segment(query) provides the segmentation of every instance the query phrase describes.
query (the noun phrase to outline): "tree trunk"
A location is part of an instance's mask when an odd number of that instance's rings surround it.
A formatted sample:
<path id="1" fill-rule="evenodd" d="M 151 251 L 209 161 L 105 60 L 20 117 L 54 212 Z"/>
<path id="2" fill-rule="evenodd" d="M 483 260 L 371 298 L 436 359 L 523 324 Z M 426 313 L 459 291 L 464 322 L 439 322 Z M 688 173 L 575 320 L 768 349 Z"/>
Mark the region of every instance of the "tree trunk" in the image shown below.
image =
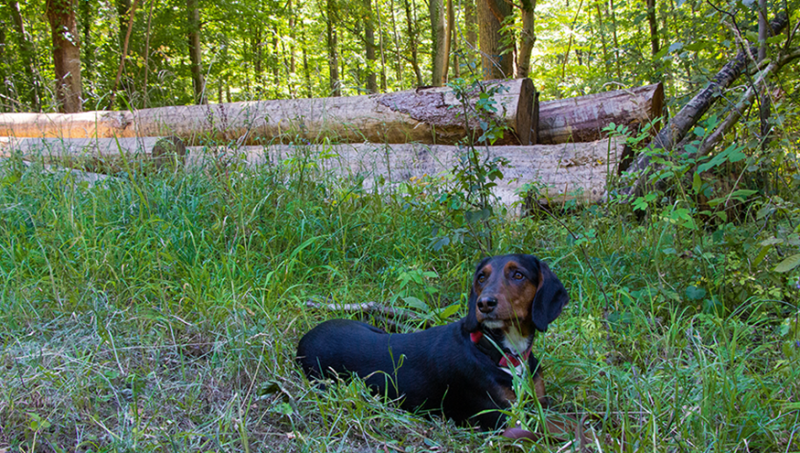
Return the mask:
<path id="1" fill-rule="evenodd" d="M 33 111 L 40 111 L 39 82 L 38 74 L 35 71 L 35 54 L 31 43 L 26 32 L 24 22 L 20 11 L 19 2 L 15 0 L 9 0 L 8 4 L 18 37 L 18 44 L 20 51 L 20 59 L 22 60 L 27 83 L 23 85 L 28 93 L 27 97 Z"/>
<path id="2" fill-rule="evenodd" d="M 5 70 L 6 64 L 5 60 L 6 38 L 6 24 L 4 20 L 0 19 L 0 83 L 2 83 L 2 87 L 0 87 L 0 93 L 4 96 L 0 102 L 0 112 L 4 112 L 8 110 L 14 111 L 13 106 L 8 105 L 4 102 L 12 97 L 8 95 L 8 87 L 11 81 L 7 80 L 7 75 Z"/>
<path id="3" fill-rule="evenodd" d="M 477 54 L 478 46 L 478 41 L 477 34 L 478 26 L 477 22 L 475 0 L 464 0 L 465 16 L 465 27 L 466 31 L 465 35 L 467 46 L 466 54 L 470 64 L 475 61 L 475 55 Z"/>
<path id="4" fill-rule="evenodd" d="M 56 97 L 59 104 L 59 112 L 73 113 L 82 111 L 81 84 L 80 44 L 75 16 L 74 0 L 48 0 L 46 11 L 50 25 L 53 47 L 53 57 L 56 80 Z"/>
<path id="5" fill-rule="evenodd" d="M 611 123 L 627 126 L 634 131 L 648 122 L 660 116 L 664 103 L 664 94 L 663 87 L 660 83 L 631 89 L 596 93 L 591 95 L 539 103 L 539 117 L 537 143 L 544 144 L 552 144 L 572 142 L 586 142 L 598 140 L 606 135 L 602 130 Z"/>
<path id="6" fill-rule="evenodd" d="M 122 51 L 120 61 L 113 88 L 110 97 L 108 110 L 112 109 L 116 94 L 117 89 L 124 69 L 124 65 L 127 55 L 130 37 L 134 22 L 136 9 L 138 4 L 138 0 L 134 0 L 129 12 L 130 16 L 127 24 L 127 28 L 122 48 Z"/>
<path id="7" fill-rule="evenodd" d="M 327 10 L 327 40 L 329 67 L 329 75 L 331 96 L 337 97 L 341 96 L 341 86 L 338 69 L 339 62 L 338 51 L 338 41 L 336 23 L 338 17 L 336 5 L 336 0 L 326 0 Z"/>
<path id="8" fill-rule="evenodd" d="M 410 6 L 410 0 L 403 0 L 407 21 L 407 27 L 409 39 L 409 43 L 411 54 L 411 63 L 415 73 L 417 87 L 423 86 L 423 80 L 418 60 L 418 47 L 417 42 L 416 19 L 412 14 Z"/>
<path id="9" fill-rule="evenodd" d="M 205 90 L 205 83 L 202 65 L 201 31 L 200 16 L 198 0 L 187 0 L 187 9 L 189 18 L 188 23 L 188 30 L 189 48 L 194 95 L 195 103 L 199 105 L 202 104 L 207 104 L 207 100 Z"/>
<path id="10" fill-rule="evenodd" d="M 512 12 L 510 4 L 502 0 L 477 0 L 478 8 L 478 14 L 480 49 L 482 56 L 483 80 L 500 79 L 513 77 L 513 48 L 510 44 L 514 41 L 505 34 L 501 33 L 501 28 L 504 21 Z"/>
<path id="11" fill-rule="evenodd" d="M 651 54 L 654 58 L 660 49 L 658 31 L 658 27 L 656 15 L 656 0 L 646 0 L 647 12 L 647 17 L 649 25 L 650 32 Z"/>
<path id="12" fill-rule="evenodd" d="M 118 34 L 120 49 L 122 45 L 122 37 L 124 32 L 127 28 L 129 14 L 128 13 L 131 7 L 131 0 L 116 0 L 115 3 L 116 8 L 118 17 L 118 21 L 119 27 Z"/>
<path id="13" fill-rule="evenodd" d="M 644 151 L 660 150 L 659 154 L 665 154 L 672 150 L 673 146 L 684 138 L 687 133 L 708 110 L 719 97 L 720 93 L 728 87 L 739 77 L 746 67 L 748 59 L 748 54 L 758 54 L 757 46 L 753 46 L 749 51 L 740 51 L 735 58 L 724 66 L 717 74 L 712 81 L 680 110 L 646 147 Z M 632 186 L 626 189 L 624 193 L 638 193 L 643 189 L 651 169 L 651 153 L 642 152 L 636 159 L 628 171 L 632 173 L 640 172 L 641 173 Z M 773 34 L 778 34 L 786 27 L 788 20 L 785 14 L 781 13 L 770 24 Z"/>
<path id="14" fill-rule="evenodd" d="M 771 101 L 769 95 L 769 89 L 765 81 L 762 94 L 759 104 L 759 109 L 761 141 L 762 149 L 766 150 L 770 140 L 770 126 L 769 122 L 771 106 Z M 766 57 L 767 46 L 765 41 L 770 37 L 769 34 L 766 12 L 766 0 L 759 0 L 758 4 L 759 8 L 758 15 L 758 36 L 759 40 L 758 55 L 758 62 L 761 63 Z"/>
<path id="15" fill-rule="evenodd" d="M 396 87 L 402 89 L 403 85 L 403 66 L 402 55 L 399 41 L 399 37 L 394 0 L 391 0 L 390 6 L 392 30 L 392 37 L 394 45 L 395 59 L 395 69 Z M 384 91 L 384 92 L 388 90 L 388 86 Z"/>
<path id="16" fill-rule="evenodd" d="M 429 0 L 431 22 L 432 26 L 432 32 L 431 36 L 432 42 L 432 80 L 431 85 L 439 87 L 444 85 L 447 80 L 447 63 L 449 59 L 447 53 L 447 40 L 445 18 L 444 0 Z"/>
<path id="17" fill-rule="evenodd" d="M 620 49 L 617 32 L 617 25 L 615 12 L 613 0 L 609 0 L 609 13 L 611 20 L 612 30 L 612 34 L 614 46 L 615 56 L 615 61 L 617 77 L 617 82 L 622 82 L 621 68 Z"/>
<path id="18" fill-rule="evenodd" d="M 617 176 L 624 149 L 624 138 L 584 143 L 523 146 L 488 146 L 489 157 L 506 158 L 512 167 L 502 169 L 504 176 L 492 190 L 502 203 L 509 205 L 518 201 L 544 204 L 561 203 L 571 200 L 587 203 L 599 202 L 605 194 L 608 174 Z M 459 165 L 459 157 L 463 150 L 454 146 L 413 144 L 344 144 L 340 145 L 324 145 L 324 151 L 336 156 L 321 163 L 323 173 L 345 176 L 357 173 L 365 176 L 363 184 L 366 190 L 380 189 L 376 181 L 382 179 L 397 183 L 448 172 Z M 237 161 L 253 166 L 280 161 L 298 152 L 292 144 L 265 147 L 247 147 L 238 151 L 242 159 Z M 187 167 L 209 165 L 203 148 L 189 148 Z M 519 194 L 523 186 L 532 183 L 539 189 L 534 193 Z M 323 152 L 322 146 L 312 145 L 311 152 Z M 488 148 L 482 147 L 478 150 L 485 154 Z"/>
<path id="19" fill-rule="evenodd" d="M 186 148 L 182 141 L 174 137 L 142 137 L 120 138 L 81 139 L 0 137 L 0 157 L 20 156 L 25 160 L 58 165 L 97 173 L 116 173 L 121 171 L 145 169 L 148 164 L 158 168 L 162 168 L 178 159 L 182 161 L 186 153 Z"/>
<path id="20" fill-rule="evenodd" d="M 535 0 L 521 0 L 522 6 L 521 14 L 522 16 L 522 26 L 521 35 L 517 65 L 517 73 L 516 77 L 528 77 L 530 69 L 530 60 L 533 48 L 536 38 L 535 36 L 534 21 Z"/>
<path id="21" fill-rule="evenodd" d="M 341 142 L 401 143 L 418 141 L 424 143 L 456 143 L 479 127 L 477 118 L 470 118 L 470 130 L 465 130 L 462 108 L 449 88 L 429 88 L 374 95 L 331 98 L 277 100 L 242 102 L 209 106 L 180 106 L 138 110 L 133 112 L 89 112 L 77 115 L 41 114 L 0 114 L 0 136 L 85 138 L 175 135 L 190 144 L 200 137 L 251 144 L 271 143 L 276 140 L 294 140 L 301 138 L 310 141 L 331 140 Z M 528 78 L 498 82 L 509 89 L 493 97 L 498 109 L 497 121 L 511 129 L 498 144 L 526 144 L 530 142 L 533 105 L 533 84 Z M 474 106 L 480 93 L 475 92 L 469 101 Z"/>
<path id="22" fill-rule="evenodd" d="M 95 54 L 92 42 L 91 26 L 93 21 L 92 1 L 88 0 L 79 0 L 79 6 L 80 21 L 82 28 L 82 43 L 83 55 L 82 60 L 84 68 L 82 75 L 86 81 L 91 82 L 93 75 Z"/>
<path id="23" fill-rule="evenodd" d="M 374 28 L 373 13 L 371 0 L 364 0 L 364 18 L 365 44 L 367 81 L 366 88 L 368 93 L 378 93 L 377 78 L 375 72 L 377 65 L 376 61 L 375 48 Z"/>
<path id="24" fill-rule="evenodd" d="M 600 0 L 595 3 L 597 13 L 598 25 L 598 32 L 601 42 L 603 54 L 604 72 L 605 78 L 608 79 L 610 78 L 609 64 L 609 56 L 607 50 L 607 45 L 605 35 L 605 29 L 602 15 L 602 11 L 600 5 Z"/>
<path id="25" fill-rule="evenodd" d="M 313 97 L 312 84 L 310 74 L 310 70 L 308 62 L 307 51 L 307 43 L 306 38 L 305 31 L 303 31 L 302 38 L 302 49 L 303 67 L 306 89 L 306 97 L 310 99 Z"/>
<path id="26" fill-rule="evenodd" d="M 800 50 L 795 50 L 793 54 L 786 55 L 776 61 L 772 61 L 763 69 L 759 73 L 758 77 L 742 96 L 737 104 L 730 109 L 724 120 L 720 122 L 716 129 L 703 140 L 697 147 L 695 153 L 695 157 L 699 157 L 707 155 L 714 149 L 717 144 L 721 142 L 725 134 L 729 132 L 742 117 L 745 111 L 754 101 L 760 87 L 763 87 L 767 80 L 773 73 L 777 73 L 783 66 L 799 58 L 800 58 Z M 692 142 L 691 136 L 686 136 L 675 148 L 680 150 L 685 149 L 688 144 Z"/>
<path id="27" fill-rule="evenodd" d="M 150 5 L 148 15 L 145 45 L 144 75 L 143 88 L 143 108 L 146 108 L 149 102 L 149 87 L 148 83 L 149 69 L 149 63 L 150 45 L 151 25 L 154 5 L 157 0 L 150 0 Z"/>

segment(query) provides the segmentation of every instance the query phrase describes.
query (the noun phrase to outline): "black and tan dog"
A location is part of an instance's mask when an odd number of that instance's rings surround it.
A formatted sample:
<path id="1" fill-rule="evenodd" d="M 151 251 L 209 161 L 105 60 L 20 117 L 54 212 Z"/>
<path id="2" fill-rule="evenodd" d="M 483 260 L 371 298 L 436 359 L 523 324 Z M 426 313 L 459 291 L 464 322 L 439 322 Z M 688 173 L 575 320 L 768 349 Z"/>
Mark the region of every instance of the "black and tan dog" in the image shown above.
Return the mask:
<path id="1" fill-rule="evenodd" d="M 375 327 L 354 320 L 336 319 L 324 322 L 305 335 L 299 343 L 297 359 L 309 379 L 358 375 L 375 392 L 393 399 L 401 398 L 401 407 L 410 410 L 422 409 L 442 413 L 460 423 L 476 424 L 485 429 L 496 429 L 502 427 L 505 417 L 501 410 L 508 408 L 514 399 L 511 366 L 519 366 L 521 360 L 526 360 L 534 374 L 537 397 L 544 397 L 544 386 L 538 370 L 538 360 L 530 354 L 535 331 L 545 332 L 549 325 L 561 312 L 568 299 L 567 291 L 544 262 L 531 255 L 516 254 L 486 258 L 478 265 L 473 278 L 467 316 L 457 322 L 409 334 L 389 334 Z"/>

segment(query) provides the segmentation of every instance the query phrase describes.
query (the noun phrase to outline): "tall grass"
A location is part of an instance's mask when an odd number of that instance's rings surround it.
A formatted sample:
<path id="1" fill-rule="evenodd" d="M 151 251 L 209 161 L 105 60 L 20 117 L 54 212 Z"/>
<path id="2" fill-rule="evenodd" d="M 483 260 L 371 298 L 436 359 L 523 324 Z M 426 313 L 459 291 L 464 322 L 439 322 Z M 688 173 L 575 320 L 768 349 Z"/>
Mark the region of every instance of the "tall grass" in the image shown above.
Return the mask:
<path id="1" fill-rule="evenodd" d="M 278 164 L 237 172 L 206 168 L 183 172 L 115 177 L 91 187 L 62 172 L 50 173 L 7 160 L 0 173 L 0 451 L 427 451 L 526 450 L 532 447 L 454 426 L 448 421 L 405 412 L 369 394 L 360 382 L 343 383 L 323 391 L 306 382 L 293 360 L 298 337 L 324 318 L 351 315 L 310 310 L 304 303 L 311 299 L 347 302 L 380 301 L 404 306 L 404 295 L 423 300 L 430 308 L 410 307 L 424 316 L 437 308 L 460 303 L 462 310 L 444 323 L 462 316 L 468 279 L 481 253 L 469 238 L 433 251 L 434 225 L 441 234 L 443 213 L 428 189 L 412 182 L 378 194 L 363 192 L 356 180 L 334 179 L 313 169 Z M 491 223 L 495 253 L 530 252 L 547 261 L 571 293 L 569 308 L 533 347 L 543 363 L 554 414 L 576 413 L 594 424 L 599 434 L 595 451 L 800 451 L 800 367 L 781 328 L 798 312 L 796 294 L 781 287 L 783 303 L 753 293 L 724 313 L 706 309 L 684 291 L 706 273 L 698 257 L 662 253 L 665 247 L 680 250 L 681 242 L 664 224 L 640 223 L 611 208 L 594 207 L 559 220 L 582 235 L 579 243 L 553 218 L 494 217 Z M 511 415 L 536 431 L 540 410 L 533 404 L 518 404 Z M 707 249 L 725 254 L 723 245 L 708 244 Z"/>

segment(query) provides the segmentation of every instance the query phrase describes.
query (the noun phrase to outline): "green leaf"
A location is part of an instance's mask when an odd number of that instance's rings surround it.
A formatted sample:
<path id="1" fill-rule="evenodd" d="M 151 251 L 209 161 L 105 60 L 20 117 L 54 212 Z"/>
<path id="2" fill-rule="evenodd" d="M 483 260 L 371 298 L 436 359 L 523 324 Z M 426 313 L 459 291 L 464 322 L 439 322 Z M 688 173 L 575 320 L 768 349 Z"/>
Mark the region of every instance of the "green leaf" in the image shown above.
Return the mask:
<path id="1" fill-rule="evenodd" d="M 449 318 L 458 312 L 460 308 L 460 304 L 456 303 L 455 304 L 451 304 L 450 306 L 444 308 L 438 315 L 441 319 L 445 320 L 445 319 Z"/>
<path id="2" fill-rule="evenodd" d="M 428 305 L 423 301 L 418 298 L 412 296 L 409 296 L 402 298 L 409 307 L 414 308 L 421 311 L 428 311 Z"/>
<path id="3" fill-rule="evenodd" d="M 707 293 L 705 289 L 697 287 L 693 285 L 686 288 L 686 295 L 688 299 L 693 300 L 699 300 L 705 297 Z"/>
<path id="4" fill-rule="evenodd" d="M 693 176 L 692 188 L 693 192 L 697 194 L 701 192 L 700 191 L 702 187 L 702 180 L 700 177 L 699 173 L 695 172 Z"/>
<path id="5" fill-rule="evenodd" d="M 796 254 L 787 258 L 777 265 L 774 269 L 775 272 L 784 273 L 789 272 L 800 264 L 800 254 Z"/>

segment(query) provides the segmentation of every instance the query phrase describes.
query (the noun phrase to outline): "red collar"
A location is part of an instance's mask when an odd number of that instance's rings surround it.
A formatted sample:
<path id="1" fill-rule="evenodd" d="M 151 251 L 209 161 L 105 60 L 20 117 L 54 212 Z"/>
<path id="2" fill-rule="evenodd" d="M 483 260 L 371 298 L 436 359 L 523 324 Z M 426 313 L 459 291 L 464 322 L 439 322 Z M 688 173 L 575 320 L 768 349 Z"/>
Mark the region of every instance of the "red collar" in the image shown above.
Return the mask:
<path id="1" fill-rule="evenodd" d="M 531 348 L 529 348 L 519 356 L 513 353 L 504 351 L 497 364 L 500 367 L 511 368 L 520 366 L 522 361 L 519 359 L 527 360 L 531 352 Z M 470 332 L 470 338 L 472 343 L 478 345 L 479 341 L 484 340 L 484 335 L 482 331 Z M 487 340 L 485 341 L 489 342 L 492 340 Z M 495 347 L 493 344 L 491 347 Z"/>

